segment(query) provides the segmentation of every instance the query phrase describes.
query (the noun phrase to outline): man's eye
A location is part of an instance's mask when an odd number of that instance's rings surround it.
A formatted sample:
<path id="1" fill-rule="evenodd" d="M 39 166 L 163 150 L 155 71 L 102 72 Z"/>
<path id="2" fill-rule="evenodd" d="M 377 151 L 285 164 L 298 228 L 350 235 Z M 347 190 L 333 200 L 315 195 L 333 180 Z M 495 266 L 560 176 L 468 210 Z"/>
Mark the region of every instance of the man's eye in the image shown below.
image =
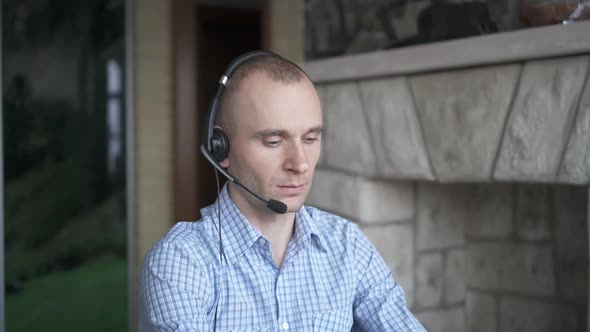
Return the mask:
<path id="1" fill-rule="evenodd" d="M 319 138 L 312 137 L 314 138 L 304 138 L 304 142 L 307 143 L 313 143 L 319 140 L 317 139 Z"/>
<path id="2" fill-rule="evenodd" d="M 268 147 L 277 147 L 280 143 L 280 141 L 276 140 L 272 140 L 274 141 L 264 141 L 264 145 Z"/>

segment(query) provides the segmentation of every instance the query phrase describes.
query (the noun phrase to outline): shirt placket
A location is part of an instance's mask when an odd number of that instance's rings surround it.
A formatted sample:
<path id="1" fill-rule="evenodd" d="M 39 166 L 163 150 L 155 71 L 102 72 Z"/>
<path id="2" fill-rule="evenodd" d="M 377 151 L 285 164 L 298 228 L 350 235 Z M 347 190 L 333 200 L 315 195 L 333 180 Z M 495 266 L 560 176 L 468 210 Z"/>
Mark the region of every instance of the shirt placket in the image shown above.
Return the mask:
<path id="1" fill-rule="evenodd" d="M 280 271 L 277 276 L 275 290 L 277 306 L 277 322 L 279 331 L 287 331 L 291 328 L 292 322 L 290 315 L 291 313 L 287 310 L 290 296 L 288 289 L 284 271 Z"/>
<path id="2" fill-rule="evenodd" d="M 296 269 L 296 260 L 298 255 L 303 251 L 303 247 L 299 246 L 297 242 L 293 239 L 289 244 L 283 263 L 277 275 L 275 290 L 277 306 L 277 314 L 278 331 L 286 331 L 293 330 L 295 327 L 293 312 L 289 311 L 290 303 L 294 302 L 294 291 L 292 286 L 290 283 L 293 269 Z"/>
<path id="3" fill-rule="evenodd" d="M 274 303 L 270 303 L 270 307 L 274 308 L 274 312 L 270 313 L 275 319 L 275 330 L 282 330 L 280 331 L 288 330 L 289 327 L 288 322 L 281 322 L 279 318 L 280 306 L 279 299 L 277 295 L 277 286 L 280 275 L 280 270 L 276 266 L 272 258 L 272 254 L 270 248 L 270 244 L 268 240 L 261 236 L 257 241 L 258 246 L 261 257 L 264 262 L 263 266 L 274 276 L 274 285 L 273 294 L 267 298 Z M 282 323 L 287 323 L 286 325 Z M 286 327 L 286 329 L 282 328 Z"/>

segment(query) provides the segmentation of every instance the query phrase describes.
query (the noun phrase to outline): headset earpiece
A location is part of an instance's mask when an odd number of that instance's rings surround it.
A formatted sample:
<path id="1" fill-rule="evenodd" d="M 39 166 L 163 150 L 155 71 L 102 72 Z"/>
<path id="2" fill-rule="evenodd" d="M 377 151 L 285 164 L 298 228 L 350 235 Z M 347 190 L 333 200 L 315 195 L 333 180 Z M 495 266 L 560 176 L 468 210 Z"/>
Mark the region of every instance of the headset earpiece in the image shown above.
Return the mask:
<path id="1" fill-rule="evenodd" d="M 221 129 L 216 126 L 213 130 L 213 134 L 210 142 L 211 150 L 210 152 L 216 162 L 220 163 L 228 157 L 229 152 L 230 148 L 230 143 L 227 134 Z"/>

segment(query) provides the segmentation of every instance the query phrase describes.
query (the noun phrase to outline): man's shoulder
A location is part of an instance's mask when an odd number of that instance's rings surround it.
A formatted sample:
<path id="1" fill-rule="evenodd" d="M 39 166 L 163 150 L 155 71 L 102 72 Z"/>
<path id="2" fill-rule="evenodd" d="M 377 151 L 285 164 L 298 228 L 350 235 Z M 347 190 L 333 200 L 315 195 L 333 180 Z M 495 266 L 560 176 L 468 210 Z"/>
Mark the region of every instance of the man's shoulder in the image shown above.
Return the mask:
<path id="1" fill-rule="evenodd" d="M 325 237 L 328 243 L 347 243 L 349 244 L 357 238 L 361 233 L 359 227 L 352 221 L 344 217 L 310 206 L 304 206 L 305 210 L 313 220 L 320 233 Z"/>
<path id="2" fill-rule="evenodd" d="M 153 259 L 160 256 L 184 256 L 194 263 L 201 265 L 209 265 L 216 257 L 213 243 L 214 237 L 212 233 L 213 226 L 211 220 L 205 218 L 198 221 L 184 221 L 176 223 L 167 233 L 166 235 L 154 244 L 146 256 L 146 260 Z"/>
<path id="3" fill-rule="evenodd" d="M 345 218 L 335 214 L 320 209 L 309 205 L 305 205 L 304 208 L 308 215 L 320 226 L 331 228 L 339 228 L 348 227 L 352 222 Z"/>

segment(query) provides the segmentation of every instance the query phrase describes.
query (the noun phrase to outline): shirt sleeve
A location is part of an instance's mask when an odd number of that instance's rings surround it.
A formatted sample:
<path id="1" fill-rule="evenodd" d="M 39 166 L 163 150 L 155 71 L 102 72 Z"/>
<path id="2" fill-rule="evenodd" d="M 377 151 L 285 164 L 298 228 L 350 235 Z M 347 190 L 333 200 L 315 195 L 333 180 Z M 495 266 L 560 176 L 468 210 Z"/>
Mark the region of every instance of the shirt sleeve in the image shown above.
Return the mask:
<path id="1" fill-rule="evenodd" d="M 401 286 L 395 281 L 389 268 L 382 257 L 364 234 L 354 225 L 354 232 L 353 239 L 355 254 L 355 269 L 359 278 L 353 308 L 354 322 L 353 331 L 426 331 L 425 329 L 409 310 L 406 305 L 405 296 Z"/>
<path id="2" fill-rule="evenodd" d="M 141 271 L 140 290 L 140 331 L 144 332 L 161 331 L 208 331 L 212 329 L 211 320 L 207 315 L 211 294 L 208 280 L 203 270 L 194 262 L 183 248 L 175 244 L 160 242 L 153 247 L 146 257 Z"/>

